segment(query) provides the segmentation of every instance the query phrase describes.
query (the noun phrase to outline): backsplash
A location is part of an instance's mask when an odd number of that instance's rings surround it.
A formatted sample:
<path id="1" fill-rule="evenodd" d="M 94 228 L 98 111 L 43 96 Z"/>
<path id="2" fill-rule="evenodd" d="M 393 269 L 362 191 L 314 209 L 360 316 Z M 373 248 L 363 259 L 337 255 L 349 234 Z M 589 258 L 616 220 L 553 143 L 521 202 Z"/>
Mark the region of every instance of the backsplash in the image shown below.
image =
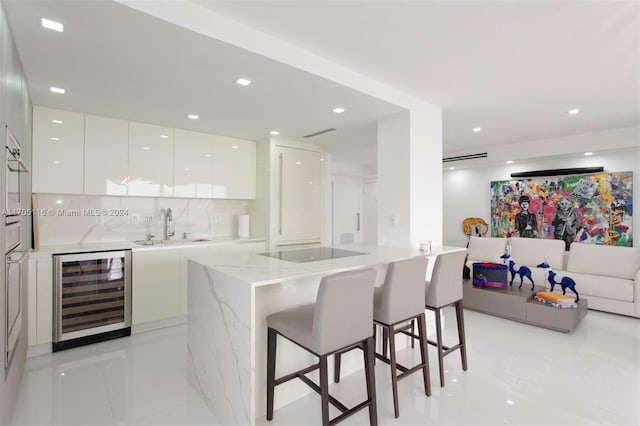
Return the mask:
<path id="1" fill-rule="evenodd" d="M 237 236 L 237 216 L 248 212 L 253 200 L 214 200 L 196 199 L 96 196 L 77 195 L 35 194 L 35 205 L 37 224 L 37 242 L 40 246 L 100 242 L 143 240 L 148 232 L 155 235 L 154 239 L 162 239 L 164 226 L 164 208 L 172 208 L 175 233 L 174 239 L 182 238 L 183 232 L 190 232 L 194 238 L 199 235 L 216 236 Z"/>

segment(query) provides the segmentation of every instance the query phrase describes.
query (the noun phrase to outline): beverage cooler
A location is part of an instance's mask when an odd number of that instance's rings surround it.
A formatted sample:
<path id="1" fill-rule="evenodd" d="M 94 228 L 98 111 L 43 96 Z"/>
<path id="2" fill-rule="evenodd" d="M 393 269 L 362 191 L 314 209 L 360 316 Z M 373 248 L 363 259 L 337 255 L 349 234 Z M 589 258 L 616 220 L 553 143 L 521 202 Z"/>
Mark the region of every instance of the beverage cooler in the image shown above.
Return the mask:
<path id="1" fill-rule="evenodd" d="M 119 337 L 131 335 L 131 250 L 99 252 L 54 255 L 54 319 L 53 352 L 60 350 Z"/>

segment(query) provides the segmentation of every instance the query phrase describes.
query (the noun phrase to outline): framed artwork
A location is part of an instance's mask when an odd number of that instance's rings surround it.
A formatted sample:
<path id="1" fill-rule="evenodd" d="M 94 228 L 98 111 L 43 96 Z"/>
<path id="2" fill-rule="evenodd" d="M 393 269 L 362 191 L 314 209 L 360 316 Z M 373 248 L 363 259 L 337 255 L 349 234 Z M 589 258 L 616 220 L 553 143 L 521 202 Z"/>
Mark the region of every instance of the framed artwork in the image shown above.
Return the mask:
<path id="1" fill-rule="evenodd" d="M 633 215 L 633 185 L 632 172 L 615 172 L 613 173 L 597 173 L 585 175 L 526 178 L 491 182 L 491 236 L 503 237 L 508 236 L 531 238 L 564 239 L 566 250 L 573 241 L 584 243 L 633 247 L 632 221 Z"/>

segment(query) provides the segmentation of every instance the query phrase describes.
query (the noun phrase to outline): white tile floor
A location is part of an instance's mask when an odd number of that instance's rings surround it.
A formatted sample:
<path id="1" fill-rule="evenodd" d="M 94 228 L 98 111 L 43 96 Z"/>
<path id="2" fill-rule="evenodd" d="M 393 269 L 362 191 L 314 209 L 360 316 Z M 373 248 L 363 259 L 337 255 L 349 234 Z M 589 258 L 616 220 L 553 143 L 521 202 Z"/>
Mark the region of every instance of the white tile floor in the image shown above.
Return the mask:
<path id="1" fill-rule="evenodd" d="M 433 393 L 430 399 L 423 394 L 420 376 L 416 375 L 400 382 L 400 419 L 394 419 L 388 365 L 378 362 L 376 366 L 379 425 L 518 424 L 548 425 L 601 424 L 640 425 L 640 320 L 591 311 L 576 330 L 569 335 L 469 311 L 465 311 L 468 343 L 469 371 L 462 373 L 458 354 L 445 357 L 446 387 L 438 387 L 436 349 L 430 348 L 430 364 Z M 186 326 L 178 326 L 28 359 L 13 421 L 14 425 L 214 425 L 219 424 L 187 380 Z M 312 394 L 275 412 L 273 422 L 257 421 L 262 425 L 307 425 L 320 424 L 319 396 Z M 332 385 L 332 394 L 348 402 L 357 402 L 364 394 L 364 377 L 360 372 L 344 377 L 340 385 Z M 453 310 L 446 311 L 447 341 L 453 341 L 454 323 Z M 368 424 L 368 417 L 365 411 L 348 418 L 343 424 Z M 417 356 L 419 351 L 406 349 L 400 354 L 406 359 Z"/>

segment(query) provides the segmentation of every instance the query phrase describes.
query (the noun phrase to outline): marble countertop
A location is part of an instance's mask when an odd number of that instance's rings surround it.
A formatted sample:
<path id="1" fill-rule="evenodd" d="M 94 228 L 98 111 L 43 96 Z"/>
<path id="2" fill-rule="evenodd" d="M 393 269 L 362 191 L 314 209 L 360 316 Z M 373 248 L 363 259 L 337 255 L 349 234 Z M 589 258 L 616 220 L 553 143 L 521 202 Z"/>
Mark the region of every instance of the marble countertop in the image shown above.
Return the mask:
<path id="1" fill-rule="evenodd" d="M 267 285 L 310 276 L 338 272 L 380 264 L 421 255 L 426 255 L 415 248 L 408 248 L 388 247 L 358 244 L 347 244 L 333 247 L 343 249 L 362 252 L 366 254 L 335 259 L 300 263 L 290 262 L 252 253 L 215 254 L 208 256 L 194 256 L 190 260 L 223 273 L 236 279 L 257 286 Z M 425 256 L 434 258 L 439 254 L 454 251 L 465 250 L 464 248 L 447 246 L 434 246 L 431 252 Z"/>
<path id="2" fill-rule="evenodd" d="M 173 248 L 198 246 L 199 247 L 219 245 L 264 242 L 265 238 L 243 238 L 224 236 L 218 236 L 216 237 L 204 237 L 208 241 L 195 241 L 176 239 L 170 240 L 169 243 L 159 243 L 152 245 L 141 245 L 132 241 L 100 242 L 71 244 L 42 246 L 37 249 L 32 251 L 30 257 L 47 257 L 53 254 L 104 251 L 131 249 L 137 251 L 160 250 Z"/>

